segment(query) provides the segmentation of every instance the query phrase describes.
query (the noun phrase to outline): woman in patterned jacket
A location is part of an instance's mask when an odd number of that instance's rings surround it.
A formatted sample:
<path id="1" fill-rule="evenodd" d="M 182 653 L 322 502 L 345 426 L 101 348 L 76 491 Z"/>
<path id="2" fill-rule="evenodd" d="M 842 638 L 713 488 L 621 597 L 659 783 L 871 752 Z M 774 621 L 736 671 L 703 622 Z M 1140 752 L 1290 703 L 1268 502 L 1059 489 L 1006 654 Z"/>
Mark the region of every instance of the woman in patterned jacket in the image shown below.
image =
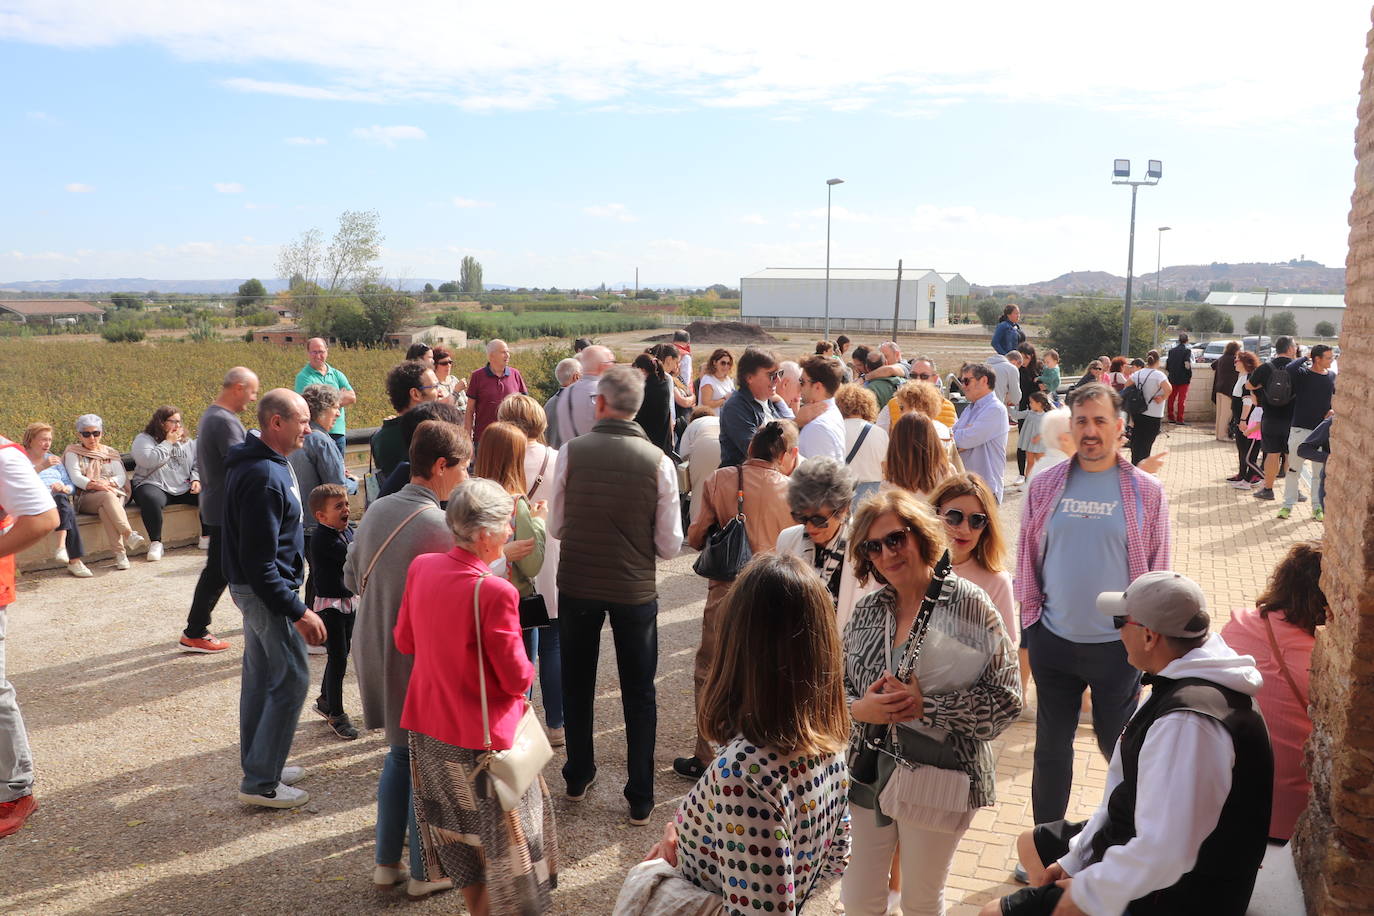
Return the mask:
<path id="1" fill-rule="evenodd" d="M 928 618 L 919 612 L 946 547 L 945 528 L 929 506 L 904 490 L 889 488 L 862 502 L 854 519 L 851 558 L 860 584 L 875 576 L 885 587 L 861 599 L 844 631 L 845 685 L 854 726 L 850 744 L 851 769 L 859 754 L 865 725 L 888 726 L 874 783 L 853 782 L 851 793 L 853 849 L 851 863 L 844 877 L 841 898 L 849 916 L 881 916 L 886 912 L 888 879 L 894 848 L 900 840 L 902 912 L 910 916 L 944 914 L 943 889 L 954 853 L 977 808 L 995 802 L 991 741 L 1016 719 L 1022 704 L 1016 653 L 999 613 L 982 589 L 947 572 Z"/>

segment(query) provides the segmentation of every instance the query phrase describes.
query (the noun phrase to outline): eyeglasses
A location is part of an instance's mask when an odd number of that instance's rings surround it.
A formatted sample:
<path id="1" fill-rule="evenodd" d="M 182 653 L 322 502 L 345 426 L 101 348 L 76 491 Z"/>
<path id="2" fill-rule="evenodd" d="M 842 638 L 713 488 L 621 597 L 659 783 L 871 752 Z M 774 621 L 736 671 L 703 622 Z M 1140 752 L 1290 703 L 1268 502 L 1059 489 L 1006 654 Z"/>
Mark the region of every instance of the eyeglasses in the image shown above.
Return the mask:
<path id="1" fill-rule="evenodd" d="M 908 535 L 911 530 L 908 526 L 888 533 L 881 538 L 864 540 L 858 543 L 857 548 L 861 555 L 870 559 L 881 551 L 885 547 L 891 552 L 896 553 L 907 541 Z"/>
<path id="2" fill-rule="evenodd" d="M 178 418 L 173 419 L 166 420 L 167 426 L 177 426 L 179 427 L 183 425 L 183 421 Z"/>
<path id="3" fill-rule="evenodd" d="M 938 376 L 928 373 L 916 373 L 913 377 L 919 380 L 926 380 L 928 381 L 936 378 Z"/>
<path id="4" fill-rule="evenodd" d="M 446 360 L 441 360 L 436 363 L 436 365 L 441 365 L 448 366 L 453 364 L 453 360 L 449 359 L 444 359 Z"/>
<path id="5" fill-rule="evenodd" d="M 823 528 L 829 525 L 831 521 L 835 518 L 835 513 L 828 516 L 818 515 L 807 515 L 795 512 L 791 512 L 791 516 L 794 522 L 816 528 Z"/>
<path id="6" fill-rule="evenodd" d="M 424 385 L 416 386 L 416 390 L 424 391 L 437 388 L 439 387 L 438 383 L 433 385 Z"/>
<path id="7" fill-rule="evenodd" d="M 987 514 L 979 513 L 966 513 L 958 509 L 950 508 L 941 513 L 947 525 L 952 528 L 956 528 L 967 520 L 969 528 L 974 531 L 979 531 L 987 525 L 989 518 Z"/>
<path id="8" fill-rule="evenodd" d="M 961 386 L 966 387 L 972 384 L 973 380 L 973 377 L 961 377 L 959 380 Z"/>
<path id="9" fill-rule="evenodd" d="M 774 370 L 769 373 L 769 379 L 774 382 L 780 381 L 782 378 L 782 372 L 779 370 Z"/>
<path id="10" fill-rule="evenodd" d="M 1133 625 L 1145 628 L 1143 624 L 1129 619 L 1129 616 L 1113 616 L 1113 625 L 1118 630 L 1124 629 L 1128 625 Z"/>
<path id="11" fill-rule="evenodd" d="M 102 435 L 102 431 L 98 430 L 84 430 L 79 433 L 82 438 L 98 437 Z"/>

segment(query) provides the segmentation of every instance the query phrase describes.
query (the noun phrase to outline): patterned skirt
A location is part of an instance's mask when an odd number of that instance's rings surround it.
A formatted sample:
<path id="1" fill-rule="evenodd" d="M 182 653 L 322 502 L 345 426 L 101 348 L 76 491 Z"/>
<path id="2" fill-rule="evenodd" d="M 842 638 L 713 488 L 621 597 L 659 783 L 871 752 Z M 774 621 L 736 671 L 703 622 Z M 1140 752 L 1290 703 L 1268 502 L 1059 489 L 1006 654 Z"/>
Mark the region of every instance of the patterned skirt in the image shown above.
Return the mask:
<path id="1" fill-rule="evenodd" d="M 453 746 L 415 731 L 409 732 L 413 800 L 429 881 L 449 876 L 458 888 L 485 883 L 492 914 L 543 914 L 551 909 L 551 891 L 556 887 L 558 854 L 553 804 L 542 775 L 530 786 L 516 811 L 505 811 L 492 789 L 488 772 L 479 766 L 484 752 Z"/>

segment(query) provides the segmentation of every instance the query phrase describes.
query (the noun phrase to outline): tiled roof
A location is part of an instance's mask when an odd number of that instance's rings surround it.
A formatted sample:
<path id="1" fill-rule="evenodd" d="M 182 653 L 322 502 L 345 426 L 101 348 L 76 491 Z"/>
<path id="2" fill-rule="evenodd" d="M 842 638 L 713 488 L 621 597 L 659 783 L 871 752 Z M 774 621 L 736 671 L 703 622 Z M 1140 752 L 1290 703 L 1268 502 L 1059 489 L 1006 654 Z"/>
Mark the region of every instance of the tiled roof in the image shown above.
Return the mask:
<path id="1" fill-rule="evenodd" d="M 54 316 L 102 315 L 105 311 L 91 302 L 85 301 L 58 299 L 28 299 L 26 300 L 0 300 L 0 310 L 11 312 L 25 317 Z"/>

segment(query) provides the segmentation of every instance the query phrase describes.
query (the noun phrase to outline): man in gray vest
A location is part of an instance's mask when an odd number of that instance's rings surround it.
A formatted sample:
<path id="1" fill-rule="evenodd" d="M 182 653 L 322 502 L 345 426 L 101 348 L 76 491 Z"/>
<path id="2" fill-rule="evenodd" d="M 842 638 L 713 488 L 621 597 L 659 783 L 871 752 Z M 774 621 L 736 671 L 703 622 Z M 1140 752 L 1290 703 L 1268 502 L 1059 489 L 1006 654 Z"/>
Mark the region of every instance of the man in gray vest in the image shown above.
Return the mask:
<path id="1" fill-rule="evenodd" d="M 551 492 L 548 524 L 550 534 L 561 539 L 562 549 L 557 575 L 567 757 L 563 770 L 569 800 L 581 801 L 596 778 L 593 719 L 601 629 L 608 615 L 615 644 L 626 735 L 628 780 L 624 790 L 633 826 L 647 824 L 654 806 L 653 775 L 657 716 L 655 678 L 658 658 L 656 558 L 669 559 L 678 554 L 682 539 L 676 471 L 670 459 L 651 442 L 633 419 L 644 399 L 643 373 L 628 366 L 613 366 L 601 373 L 595 401 L 595 425 L 560 449 Z"/>

